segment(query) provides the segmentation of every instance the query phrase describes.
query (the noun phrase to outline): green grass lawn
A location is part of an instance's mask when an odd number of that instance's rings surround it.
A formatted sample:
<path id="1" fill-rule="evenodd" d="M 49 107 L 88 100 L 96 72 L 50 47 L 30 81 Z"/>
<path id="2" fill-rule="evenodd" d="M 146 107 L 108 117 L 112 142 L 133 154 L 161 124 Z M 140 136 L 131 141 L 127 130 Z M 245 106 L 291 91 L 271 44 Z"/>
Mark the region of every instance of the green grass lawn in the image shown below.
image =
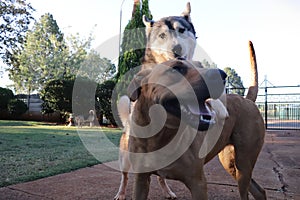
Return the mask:
<path id="1" fill-rule="evenodd" d="M 95 141 L 100 140 L 105 137 L 114 145 L 118 145 L 121 132 L 119 129 L 97 128 L 92 129 L 85 127 L 78 132 L 76 127 L 57 126 L 45 123 L 37 122 L 13 121 L 6 121 L 0 120 L 0 187 L 22 182 L 29 181 L 57 174 L 71 171 L 76 169 L 94 165 L 103 162 L 115 160 L 118 158 L 116 151 L 99 151 L 97 155 L 98 160 L 90 153 L 82 142 Z M 99 138 L 99 129 L 104 135 Z M 80 138 L 90 138 L 83 140 Z"/>

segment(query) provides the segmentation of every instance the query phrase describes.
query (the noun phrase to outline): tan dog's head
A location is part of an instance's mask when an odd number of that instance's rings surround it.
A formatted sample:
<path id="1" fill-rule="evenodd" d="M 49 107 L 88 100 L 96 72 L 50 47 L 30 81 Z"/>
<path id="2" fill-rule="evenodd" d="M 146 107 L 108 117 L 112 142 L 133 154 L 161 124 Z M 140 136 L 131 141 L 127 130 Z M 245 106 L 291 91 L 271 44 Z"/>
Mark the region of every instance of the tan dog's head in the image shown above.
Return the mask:
<path id="1" fill-rule="evenodd" d="M 215 117 L 206 104 L 206 100 L 210 98 L 217 98 L 223 95 L 226 75 L 222 70 L 203 68 L 200 62 L 194 62 L 178 59 L 174 59 L 160 64 L 152 69 L 143 70 L 136 75 L 128 87 L 129 98 L 133 101 L 139 99 L 138 103 L 143 103 L 145 108 L 150 107 L 155 104 L 159 104 L 164 107 L 168 115 L 183 120 L 190 125 L 202 131 L 208 129 L 209 125 L 213 123 Z"/>
<path id="2" fill-rule="evenodd" d="M 173 16 L 162 18 L 157 21 L 148 20 L 146 16 L 143 16 L 143 21 L 146 27 L 147 47 L 149 49 L 151 49 L 151 54 L 155 57 L 156 63 L 160 63 L 165 61 L 179 57 L 182 57 L 186 59 L 191 60 L 193 56 L 196 43 L 196 33 L 190 17 L 191 10 L 190 3 L 187 3 L 186 9 L 181 16 Z"/>

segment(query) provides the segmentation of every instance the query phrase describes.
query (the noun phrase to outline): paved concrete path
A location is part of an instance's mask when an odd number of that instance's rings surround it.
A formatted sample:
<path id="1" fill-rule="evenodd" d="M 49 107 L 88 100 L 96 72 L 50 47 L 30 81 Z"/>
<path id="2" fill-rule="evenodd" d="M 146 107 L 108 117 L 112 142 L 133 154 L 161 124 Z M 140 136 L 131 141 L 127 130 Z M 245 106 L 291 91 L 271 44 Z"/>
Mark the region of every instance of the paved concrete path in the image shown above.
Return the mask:
<path id="1" fill-rule="evenodd" d="M 0 200 L 47 200 L 51 199 L 82 200 L 112 200 L 118 189 L 120 177 L 120 172 L 112 169 L 103 164 L 51 177 L 1 188 L 0 189 Z M 253 176 L 259 184 L 263 186 L 267 192 L 268 199 L 289 199 L 300 200 L 300 132 L 284 131 L 278 132 L 268 132 L 263 150 L 256 165 Z M 226 199 L 230 200 L 239 198 L 236 184 L 231 177 L 227 174 L 218 161 L 217 157 L 205 166 L 205 171 L 208 183 L 208 193 L 209 199 L 218 199 L 222 200 Z M 168 180 L 168 182 L 180 200 L 186 200 L 191 199 L 190 193 L 181 182 Z M 164 198 L 154 175 L 152 178 L 149 199 L 154 200 L 163 200 Z M 130 199 L 132 187 L 133 178 L 131 174 L 128 191 L 128 199 Z"/>

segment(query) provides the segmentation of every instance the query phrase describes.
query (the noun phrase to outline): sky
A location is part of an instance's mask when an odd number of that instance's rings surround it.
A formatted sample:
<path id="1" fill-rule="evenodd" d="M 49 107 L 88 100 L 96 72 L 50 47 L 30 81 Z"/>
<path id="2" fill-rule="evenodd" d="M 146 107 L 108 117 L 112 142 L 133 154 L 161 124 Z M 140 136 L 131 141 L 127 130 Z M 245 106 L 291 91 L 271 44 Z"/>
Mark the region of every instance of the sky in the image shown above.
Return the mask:
<path id="1" fill-rule="evenodd" d="M 300 0 L 243 0 L 190 0 L 192 12 L 191 17 L 193 23 L 198 37 L 197 42 L 199 46 L 203 48 L 213 62 L 220 68 L 231 67 L 240 75 L 246 88 L 250 81 L 250 64 L 248 46 L 248 39 L 253 42 L 256 53 L 259 75 L 259 82 L 263 84 L 265 76 L 271 84 L 275 86 L 290 85 L 300 85 L 300 10 Z M 102 47 L 99 54 L 112 60 L 116 60 L 118 53 L 118 40 L 120 29 L 120 13 L 122 9 L 121 27 L 124 28 L 130 19 L 133 4 L 133 0 L 120 0 L 88 0 L 84 1 L 74 0 L 28 0 L 36 10 L 34 14 L 35 18 L 39 19 L 42 14 L 51 13 L 62 31 L 66 35 L 79 33 L 82 38 L 87 38 L 92 31 L 95 39 L 92 44 L 93 48 Z M 149 0 L 149 4 L 151 12 L 155 21 L 164 16 L 180 15 L 185 8 L 187 0 Z M 9 83 L 5 75 L 1 80 L 0 86 L 3 87 Z"/>

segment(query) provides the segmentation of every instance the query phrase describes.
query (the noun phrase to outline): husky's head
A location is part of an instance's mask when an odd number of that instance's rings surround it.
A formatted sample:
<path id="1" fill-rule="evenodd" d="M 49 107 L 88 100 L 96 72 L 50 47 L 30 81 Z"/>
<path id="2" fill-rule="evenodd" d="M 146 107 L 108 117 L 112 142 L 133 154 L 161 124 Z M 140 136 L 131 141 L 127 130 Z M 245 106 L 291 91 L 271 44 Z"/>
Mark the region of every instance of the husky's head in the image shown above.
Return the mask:
<path id="1" fill-rule="evenodd" d="M 143 21 L 146 27 L 147 46 L 148 50 L 150 49 L 152 55 L 158 64 L 159 63 L 175 58 L 182 57 L 186 59 L 191 60 L 193 56 L 196 43 L 196 33 L 190 17 L 191 10 L 190 3 L 187 3 L 186 9 L 180 16 L 176 16 L 166 17 L 156 21 L 149 20 L 146 16 L 143 16 Z"/>

